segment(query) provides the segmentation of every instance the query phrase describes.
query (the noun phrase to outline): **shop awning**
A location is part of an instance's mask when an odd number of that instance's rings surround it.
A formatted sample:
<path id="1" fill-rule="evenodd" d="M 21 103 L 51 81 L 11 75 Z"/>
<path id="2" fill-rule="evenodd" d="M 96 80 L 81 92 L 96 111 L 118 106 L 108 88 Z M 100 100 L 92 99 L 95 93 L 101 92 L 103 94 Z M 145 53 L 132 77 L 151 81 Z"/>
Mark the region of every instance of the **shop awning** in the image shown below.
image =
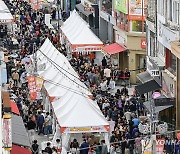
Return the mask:
<path id="1" fill-rule="evenodd" d="M 138 74 L 137 73 L 137 78 L 140 80 L 141 84 L 137 85 L 135 88 L 138 94 L 141 94 L 139 95 L 152 91 L 157 90 L 162 87 L 160 85 L 155 79 L 154 81 L 154 78 L 146 71 Z"/>
<path id="2" fill-rule="evenodd" d="M 20 113 L 16 103 L 13 101 L 11 101 L 11 109 L 12 113 L 14 113 L 18 115 L 20 115 Z"/>
<path id="3" fill-rule="evenodd" d="M 84 7 L 81 3 L 76 5 L 77 10 L 78 10 L 84 14 L 84 15 L 88 16 L 93 13 L 90 11 L 85 11 Z"/>
<path id="4" fill-rule="evenodd" d="M 107 45 L 102 48 L 105 52 L 111 55 L 121 52 L 126 51 L 124 50 L 128 50 L 126 48 L 122 46 L 117 43 L 112 43 L 114 44 Z"/>
<path id="5" fill-rule="evenodd" d="M 149 82 L 147 81 L 153 80 L 153 77 L 146 71 L 138 74 L 137 73 L 137 77 L 140 81 L 142 83 Z"/>
<path id="6" fill-rule="evenodd" d="M 19 146 L 13 144 L 12 147 L 11 154 L 31 154 L 31 151 L 29 149 Z"/>
<path id="7" fill-rule="evenodd" d="M 30 147 L 30 143 L 27 132 L 25 127 L 21 116 L 11 114 L 13 115 L 11 115 L 12 117 L 12 143 L 14 143 L 14 144 L 26 147 Z"/>
<path id="8" fill-rule="evenodd" d="M 166 104 L 167 105 L 159 106 L 155 106 L 154 109 L 155 109 L 154 112 L 157 113 L 164 110 L 173 106 L 174 105 L 170 105 Z M 147 101 L 143 103 L 143 104 L 148 111 L 149 112 L 151 112 L 152 111 L 151 106 L 152 101 L 151 103 L 151 101 Z"/>
<path id="9" fill-rule="evenodd" d="M 160 89 L 161 87 L 155 80 L 151 80 L 149 81 L 148 81 L 139 85 L 138 84 L 135 88 L 138 94 L 141 94 L 139 95 L 143 94 L 156 90 Z"/>

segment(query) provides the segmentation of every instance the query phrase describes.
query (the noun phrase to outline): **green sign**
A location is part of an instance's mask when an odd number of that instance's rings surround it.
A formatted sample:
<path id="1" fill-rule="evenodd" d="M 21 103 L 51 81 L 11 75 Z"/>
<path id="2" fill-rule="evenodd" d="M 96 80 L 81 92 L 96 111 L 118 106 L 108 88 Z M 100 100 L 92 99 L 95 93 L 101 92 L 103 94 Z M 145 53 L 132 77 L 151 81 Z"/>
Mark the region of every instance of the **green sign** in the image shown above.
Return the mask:
<path id="1" fill-rule="evenodd" d="M 117 10 L 124 13 L 127 13 L 127 5 L 126 0 L 114 0 L 114 6 L 115 10 Z"/>

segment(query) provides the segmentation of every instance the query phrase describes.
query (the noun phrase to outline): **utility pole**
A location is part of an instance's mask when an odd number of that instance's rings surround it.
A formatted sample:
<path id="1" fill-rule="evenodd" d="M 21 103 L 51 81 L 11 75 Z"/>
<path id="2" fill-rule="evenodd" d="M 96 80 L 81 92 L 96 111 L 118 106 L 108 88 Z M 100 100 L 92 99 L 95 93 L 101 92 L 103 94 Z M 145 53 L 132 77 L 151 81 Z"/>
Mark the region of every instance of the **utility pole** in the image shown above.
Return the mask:
<path id="1" fill-rule="evenodd" d="M 33 48 L 33 54 L 34 66 L 33 73 L 36 77 L 37 73 L 37 56 L 36 47 L 36 43 L 34 41 Z"/>
<path id="2" fill-rule="evenodd" d="M 156 132 L 155 134 L 156 130 L 155 117 L 155 106 L 153 98 L 152 100 L 150 100 L 151 113 L 150 114 L 150 129 L 151 139 L 152 149 L 152 153 L 155 154 L 156 152 Z"/>
<path id="3" fill-rule="evenodd" d="M 58 8 L 57 6 L 58 10 L 58 34 L 60 31 L 60 12 L 61 14 L 60 9 L 60 0 L 57 0 L 57 2 Z"/>

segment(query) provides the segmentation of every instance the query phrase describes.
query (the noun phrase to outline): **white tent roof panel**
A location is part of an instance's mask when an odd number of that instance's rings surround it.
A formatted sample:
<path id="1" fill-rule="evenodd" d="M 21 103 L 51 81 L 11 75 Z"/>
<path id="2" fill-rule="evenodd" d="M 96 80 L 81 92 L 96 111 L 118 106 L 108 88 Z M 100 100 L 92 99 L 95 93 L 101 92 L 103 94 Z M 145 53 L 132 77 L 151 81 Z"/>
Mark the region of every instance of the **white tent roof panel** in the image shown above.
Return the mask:
<path id="1" fill-rule="evenodd" d="M 88 26 L 88 24 L 80 17 L 78 13 L 74 10 L 70 16 L 64 23 L 61 27 L 61 29 L 64 34 L 68 39 L 71 44 L 74 45 L 103 45 L 102 41 L 92 32 Z"/>
<path id="2" fill-rule="evenodd" d="M 69 92 L 68 95 L 65 96 L 56 101 L 52 102 L 52 105 L 60 126 L 63 127 L 83 127 L 96 126 L 100 126 L 109 125 L 107 121 L 100 110 L 96 105 L 93 105 L 94 102 L 91 100 L 83 96 L 72 93 L 74 92 Z"/>
<path id="3" fill-rule="evenodd" d="M 12 20 L 13 18 L 13 17 L 8 8 L 4 2 L 5 1 L 0 0 L 0 21 L 3 20 Z"/>
<path id="4" fill-rule="evenodd" d="M 59 52 L 52 44 L 49 39 L 46 39 L 44 43 L 41 47 L 37 52 L 37 63 L 38 67 L 43 64 L 45 64 L 46 65 L 45 70 L 42 71 L 38 71 L 39 76 L 45 80 L 46 80 L 44 85 L 45 85 L 46 90 L 48 91 L 50 96 L 62 96 L 66 90 L 63 89 L 71 88 L 73 91 L 77 91 L 79 93 L 84 93 L 88 95 L 91 95 L 84 83 L 81 82 L 78 75 L 72 67 L 66 57 L 60 53 Z M 60 85 L 59 86 L 55 85 L 56 83 Z M 49 83 L 52 82 L 54 83 Z"/>

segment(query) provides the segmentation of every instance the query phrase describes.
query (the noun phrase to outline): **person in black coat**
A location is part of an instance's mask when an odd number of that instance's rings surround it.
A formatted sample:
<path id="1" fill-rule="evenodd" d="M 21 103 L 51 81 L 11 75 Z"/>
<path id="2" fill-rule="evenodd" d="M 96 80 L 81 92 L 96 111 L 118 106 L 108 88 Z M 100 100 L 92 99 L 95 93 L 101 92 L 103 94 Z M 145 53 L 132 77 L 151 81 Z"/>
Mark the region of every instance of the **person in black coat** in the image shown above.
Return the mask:
<path id="1" fill-rule="evenodd" d="M 34 140 L 31 148 L 32 152 L 32 154 L 38 154 L 39 152 L 39 145 L 37 144 L 37 140 Z"/>
<path id="2" fill-rule="evenodd" d="M 107 61 L 105 57 L 103 57 L 102 61 L 102 65 L 104 69 L 107 65 Z"/>
<path id="3" fill-rule="evenodd" d="M 33 122 L 31 117 L 27 123 L 27 127 L 29 136 L 31 142 L 31 144 L 34 139 L 35 131 L 36 125 L 34 121 Z"/>

